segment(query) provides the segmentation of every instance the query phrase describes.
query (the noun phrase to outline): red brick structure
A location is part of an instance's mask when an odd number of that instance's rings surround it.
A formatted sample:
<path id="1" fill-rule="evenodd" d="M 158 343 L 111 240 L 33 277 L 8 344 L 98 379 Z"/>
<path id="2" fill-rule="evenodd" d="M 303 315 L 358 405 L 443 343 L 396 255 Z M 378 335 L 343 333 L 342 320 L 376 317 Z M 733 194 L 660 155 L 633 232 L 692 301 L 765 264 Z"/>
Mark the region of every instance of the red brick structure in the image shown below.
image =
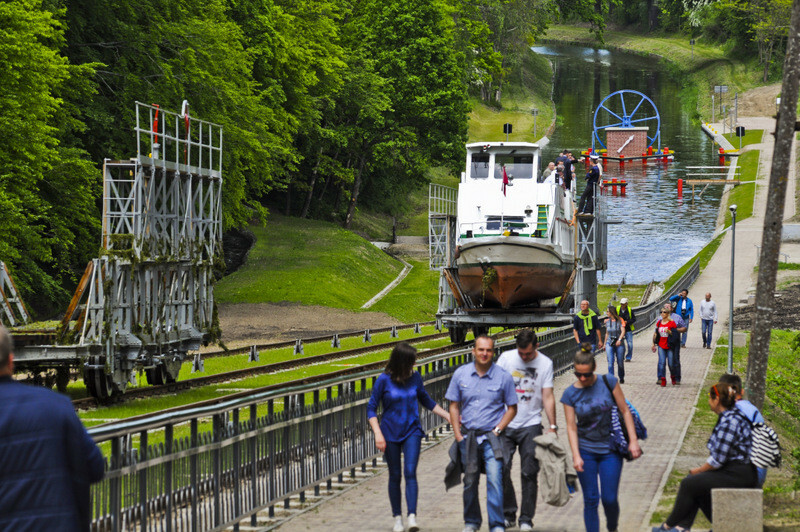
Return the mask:
<path id="1" fill-rule="evenodd" d="M 607 152 L 608 157 L 616 158 L 621 156 L 628 157 L 640 156 L 646 152 L 648 144 L 648 127 L 632 127 L 630 128 L 605 128 Z"/>

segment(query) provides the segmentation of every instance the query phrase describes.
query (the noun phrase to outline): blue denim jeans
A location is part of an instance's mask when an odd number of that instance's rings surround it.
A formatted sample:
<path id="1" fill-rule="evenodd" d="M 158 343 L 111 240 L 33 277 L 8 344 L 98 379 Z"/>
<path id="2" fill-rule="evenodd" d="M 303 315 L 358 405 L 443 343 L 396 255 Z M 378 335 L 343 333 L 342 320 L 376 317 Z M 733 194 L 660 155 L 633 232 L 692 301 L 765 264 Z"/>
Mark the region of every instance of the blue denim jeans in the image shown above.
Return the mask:
<path id="1" fill-rule="evenodd" d="M 384 455 L 388 468 L 389 473 L 388 490 L 393 516 L 402 516 L 401 497 L 401 476 L 405 476 L 406 492 L 406 500 L 408 513 L 416 513 L 418 494 L 418 485 L 416 475 L 416 471 L 421 449 L 421 435 L 411 435 L 401 442 L 386 442 L 386 449 Z M 401 452 L 404 457 L 404 462 L 401 467 Z"/>
<path id="2" fill-rule="evenodd" d="M 701 333 L 703 342 L 706 346 L 710 346 L 712 339 L 714 321 L 710 319 L 709 320 L 703 319 L 701 321 Z"/>
<path id="3" fill-rule="evenodd" d="M 613 452 L 598 454 L 582 450 L 580 452 L 584 465 L 584 471 L 577 474 L 583 492 L 584 504 L 584 524 L 587 532 L 599 532 L 600 528 L 598 507 L 601 500 L 604 509 L 608 531 L 617 530 L 620 511 L 618 499 L 618 490 L 623 462 L 621 455 Z"/>
<path id="4" fill-rule="evenodd" d="M 503 461 L 495 458 L 494 451 L 489 441 L 485 439 L 479 446 L 478 452 L 485 469 L 487 480 L 487 510 L 490 529 L 498 527 L 504 529 L 503 498 Z M 472 475 L 464 475 L 463 483 L 464 489 L 463 493 L 464 523 L 480 529 L 482 521 L 478 492 L 480 473 Z M 459 442 L 462 458 L 465 454 L 465 441 Z"/>
<path id="5" fill-rule="evenodd" d="M 686 331 L 682 333 L 681 334 L 681 345 L 685 345 L 687 340 L 688 330 L 690 325 L 688 321 L 688 318 L 683 318 L 686 323 Z"/>
<path id="6" fill-rule="evenodd" d="M 626 360 L 631 362 L 633 351 L 633 331 L 626 331 L 625 338 L 625 342 L 627 345 L 627 351 Z"/>
<path id="7" fill-rule="evenodd" d="M 674 351 L 671 349 L 668 350 L 658 346 L 658 362 L 657 375 L 658 379 L 665 378 L 666 376 L 666 366 L 668 363 L 671 376 L 675 376 L 674 357 Z"/>
<path id="8" fill-rule="evenodd" d="M 620 346 L 614 344 L 608 343 L 605 346 L 608 365 L 608 373 L 614 375 L 614 363 L 616 359 L 618 370 L 618 377 L 624 380 L 625 374 L 624 364 L 625 358 L 625 346 L 623 341 Z"/>

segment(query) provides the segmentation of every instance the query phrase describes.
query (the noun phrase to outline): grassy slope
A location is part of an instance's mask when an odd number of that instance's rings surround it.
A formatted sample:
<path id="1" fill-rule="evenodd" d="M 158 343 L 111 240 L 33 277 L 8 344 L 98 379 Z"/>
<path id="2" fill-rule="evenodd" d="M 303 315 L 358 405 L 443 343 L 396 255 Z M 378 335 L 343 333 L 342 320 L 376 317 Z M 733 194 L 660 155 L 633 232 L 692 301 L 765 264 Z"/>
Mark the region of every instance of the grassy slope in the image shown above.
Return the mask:
<path id="1" fill-rule="evenodd" d="M 773 331 L 770 347 L 766 403 L 762 411 L 768 424 L 779 433 L 784 461 L 781 469 L 769 469 L 764 489 L 764 512 L 765 530 L 778 530 L 770 528 L 800 521 L 800 508 L 792 495 L 800 486 L 800 406 L 797 401 L 796 392 L 797 384 L 800 380 L 800 367 L 796 362 L 797 355 L 791 350 L 789 343 L 797 332 Z M 695 412 L 675 464 L 683 464 L 688 461 L 691 467 L 701 464 L 707 458 L 706 441 L 716 421 L 716 416 L 709 411 L 706 393 L 700 393 Z M 654 525 L 663 522 L 673 505 L 679 483 L 686 473 L 686 468 L 676 465 L 670 474 L 660 501 L 651 521 Z M 707 390 L 726 370 L 727 348 L 718 348 L 715 352 L 703 390 Z M 734 348 L 734 371 L 743 376 L 746 371 L 748 347 Z M 710 528 L 700 512 L 695 523 L 695 528 Z M 728 343 L 724 338 L 720 338 L 720 343 Z"/>
<path id="2" fill-rule="evenodd" d="M 402 265 L 359 236 L 327 222 L 304 220 L 273 215 L 265 227 L 252 227 L 257 239 L 243 267 L 219 281 L 214 289 L 217 300 L 223 303 L 249 303 L 289 301 L 351 309 L 357 309 L 396 277 L 402 269 Z"/>
<path id="3" fill-rule="evenodd" d="M 739 179 L 745 183 L 734 187 L 732 191 L 728 194 L 727 205 L 737 204 L 737 221 L 741 221 L 752 216 L 753 212 L 755 195 L 755 183 L 752 183 L 757 177 L 759 162 L 760 150 L 754 150 L 746 153 L 739 157 L 738 163 L 739 167 Z M 728 227 L 731 223 L 731 216 L 730 211 L 726 208 L 724 223 L 723 227 Z"/>

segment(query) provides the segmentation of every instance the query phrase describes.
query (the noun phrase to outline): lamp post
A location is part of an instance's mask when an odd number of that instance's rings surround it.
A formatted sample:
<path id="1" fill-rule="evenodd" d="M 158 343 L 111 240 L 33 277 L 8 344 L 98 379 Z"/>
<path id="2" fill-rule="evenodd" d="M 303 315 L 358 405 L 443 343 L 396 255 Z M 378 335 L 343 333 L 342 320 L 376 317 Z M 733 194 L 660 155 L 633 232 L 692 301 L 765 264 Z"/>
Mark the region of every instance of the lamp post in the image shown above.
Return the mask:
<path id="1" fill-rule="evenodd" d="M 536 137 L 536 127 L 537 117 L 539 113 L 539 109 L 538 108 L 534 108 L 530 111 L 533 116 L 534 121 L 533 130 L 534 140 Z"/>
<path id="2" fill-rule="evenodd" d="M 730 288 L 729 307 L 729 327 L 728 350 L 727 373 L 733 375 L 733 326 L 734 304 L 734 278 L 735 256 L 735 229 L 737 205 L 733 204 L 729 208 L 732 217 L 731 224 L 732 237 L 731 246 Z"/>

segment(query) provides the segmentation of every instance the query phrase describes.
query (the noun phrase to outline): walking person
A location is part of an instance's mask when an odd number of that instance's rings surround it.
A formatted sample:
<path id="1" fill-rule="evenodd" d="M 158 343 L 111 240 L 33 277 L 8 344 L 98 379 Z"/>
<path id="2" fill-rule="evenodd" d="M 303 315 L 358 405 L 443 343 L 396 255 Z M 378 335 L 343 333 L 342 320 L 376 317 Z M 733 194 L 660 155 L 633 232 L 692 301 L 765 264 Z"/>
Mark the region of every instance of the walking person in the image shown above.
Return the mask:
<path id="1" fill-rule="evenodd" d="M 625 356 L 625 347 L 623 343 L 623 338 L 626 333 L 626 323 L 617 313 L 616 308 L 612 305 L 608 305 L 607 312 L 605 346 L 608 364 L 608 373 L 614 376 L 614 364 L 616 360 L 619 382 L 624 384 L 625 370 L 624 366 Z"/>
<path id="2" fill-rule="evenodd" d="M 712 488 L 751 488 L 756 486 L 758 481 L 756 469 L 749 459 L 751 444 L 751 423 L 735 406 L 735 390 L 725 383 L 717 383 L 710 388 L 708 398 L 709 408 L 718 415 L 718 420 L 707 443 L 709 456 L 705 463 L 699 467 L 691 469 L 688 476 L 681 481 L 677 496 L 671 513 L 660 527 L 653 527 L 652 532 L 690 530 L 699 509 L 713 523 L 711 496 Z"/>
<path id="3" fill-rule="evenodd" d="M 670 317 L 676 324 L 676 333 L 678 336 L 672 345 L 673 355 L 673 362 L 672 369 L 674 370 L 673 377 L 673 385 L 680 385 L 682 373 L 681 356 L 681 350 L 682 348 L 679 335 L 682 334 L 688 330 L 688 324 L 675 310 L 676 302 L 665 306 L 666 309 L 670 310 Z"/>
<path id="4" fill-rule="evenodd" d="M 573 318 L 573 333 L 575 340 L 578 345 L 588 342 L 591 346 L 594 352 L 598 345 L 602 345 L 602 341 L 599 321 L 596 313 L 590 309 L 588 300 L 583 300 L 580 304 L 580 310 Z"/>
<path id="5" fill-rule="evenodd" d="M 417 350 L 407 343 L 401 343 L 394 348 L 384 372 L 376 380 L 367 408 L 369 422 L 375 437 L 376 446 L 384 455 L 389 470 L 388 493 L 395 522 L 393 532 L 404 532 L 401 503 L 401 477 L 405 477 L 408 530 L 412 532 L 419 530 L 416 519 L 418 492 L 416 471 L 421 448 L 421 441 L 424 436 L 419 416 L 419 404 L 450 422 L 450 415 L 430 397 L 424 388 L 421 376 L 414 368 Z M 382 414 L 380 424 L 377 415 L 378 404 L 382 405 Z M 401 466 L 401 454 L 405 460 Z"/>
<path id="6" fill-rule="evenodd" d="M 503 467 L 503 507 L 506 528 L 513 527 L 517 522 L 518 505 L 511 475 L 512 461 L 515 450 L 519 450 L 521 466 L 521 499 L 519 507 L 519 530 L 524 531 L 532 530 L 538 492 L 538 482 L 539 462 L 536 456 L 536 444 L 533 439 L 543 433 L 542 416 L 543 408 L 549 421 L 549 432 L 557 432 L 553 386 L 553 362 L 539 350 L 538 338 L 531 329 L 524 329 L 516 336 L 516 349 L 504 352 L 497 361 L 497 365 L 506 370 L 511 376 L 514 382 L 518 401 L 516 415 L 503 432 L 501 436 L 508 458 Z"/>
<path id="7" fill-rule="evenodd" d="M 706 293 L 705 298 L 700 305 L 701 331 L 704 348 L 711 349 L 713 329 L 713 325 L 717 323 L 718 317 L 717 310 L 715 302 L 711 300 L 711 293 Z"/>
<path id="8" fill-rule="evenodd" d="M 682 333 L 681 342 L 681 346 L 685 347 L 688 331 L 689 324 L 693 321 L 693 316 L 694 312 L 692 300 L 688 298 L 689 289 L 683 289 L 676 295 L 669 298 L 670 302 L 676 304 L 676 313 L 680 314 L 683 319 L 686 323 L 687 330 Z"/>
<path id="9" fill-rule="evenodd" d="M 619 484 L 623 463 L 623 457 L 611 449 L 610 443 L 612 428 L 612 408 L 616 406 L 631 438 L 628 449 L 634 460 L 641 455 L 633 418 L 621 388 L 613 375 L 602 376 L 607 382 L 600 382 L 595 372 L 595 361 L 592 353 L 581 350 L 574 357 L 574 371 L 577 381 L 562 393 L 561 401 L 564 405 L 567 432 L 575 469 L 582 489 L 584 501 L 584 524 L 587 532 L 600 532 L 598 505 L 602 502 L 608 531 L 617 531 L 620 509 L 618 497 Z"/>
<path id="10" fill-rule="evenodd" d="M 626 326 L 624 338 L 627 345 L 626 362 L 630 362 L 632 360 L 633 350 L 633 332 L 635 329 L 635 325 L 636 317 L 633 308 L 629 306 L 628 299 L 623 297 L 620 301 L 620 305 L 616 307 L 617 314 L 625 321 Z"/>
<path id="11" fill-rule="evenodd" d="M 676 323 L 671 318 L 671 310 L 665 305 L 661 310 L 661 319 L 657 322 L 653 337 L 653 341 L 652 352 L 658 351 L 657 382 L 662 387 L 666 387 L 666 365 L 669 365 L 673 385 L 677 385 L 674 366 L 674 348 L 675 342 L 679 342 L 677 335 L 673 332 L 677 327 Z"/>
<path id="12" fill-rule="evenodd" d="M 503 469 L 505 449 L 500 437 L 517 412 L 517 396 L 511 374 L 492 362 L 494 351 L 494 340 L 484 335 L 476 337 L 473 349 L 474 362 L 460 366 L 454 373 L 445 396 L 450 402 L 449 409 L 451 422 L 464 474 L 463 482 L 464 532 L 472 532 L 480 530 L 482 519 L 478 495 L 480 472 L 485 471 L 487 479 L 487 513 L 491 532 L 501 532 L 505 530 L 503 508 Z"/>
<path id="13" fill-rule="evenodd" d="M 100 481 L 104 475 L 104 460 L 101 452 L 90 436 L 77 416 L 69 398 L 42 387 L 23 384 L 13 379 L 13 341 L 5 327 L 0 326 L 0 435 L 2 445 L 3 466 L 0 470 L 0 530 L 43 530 L 76 531 L 89 530 L 91 521 L 90 484 Z"/>

